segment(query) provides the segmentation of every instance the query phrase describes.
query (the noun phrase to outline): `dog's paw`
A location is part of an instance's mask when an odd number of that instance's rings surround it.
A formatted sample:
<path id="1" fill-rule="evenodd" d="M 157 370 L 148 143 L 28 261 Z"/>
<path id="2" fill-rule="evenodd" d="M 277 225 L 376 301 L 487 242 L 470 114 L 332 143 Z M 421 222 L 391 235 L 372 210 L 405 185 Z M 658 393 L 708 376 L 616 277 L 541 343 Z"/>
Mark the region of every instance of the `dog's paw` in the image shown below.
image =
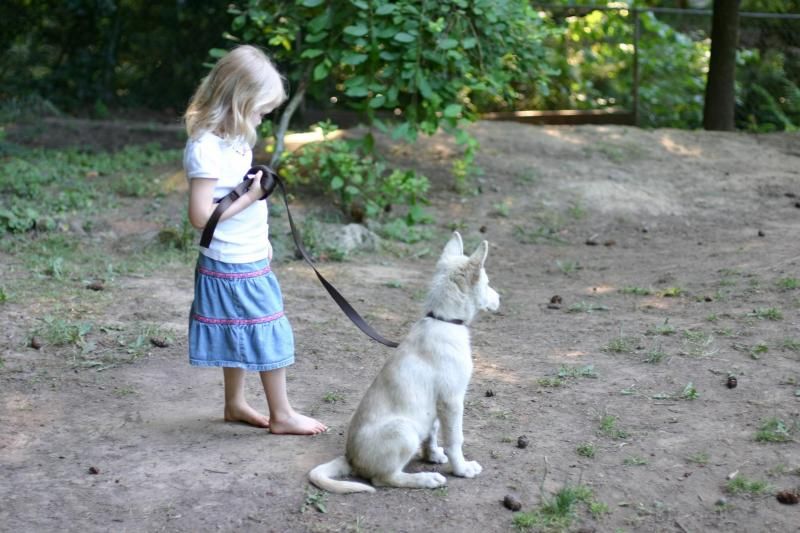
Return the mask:
<path id="1" fill-rule="evenodd" d="M 462 467 L 457 469 L 453 469 L 453 475 L 460 477 L 471 478 L 475 477 L 482 472 L 482 468 L 480 464 L 476 461 L 466 461 Z"/>
<path id="2" fill-rule="evenodd" d="M 426 472 L 417 474 L 418 478 L 421 482 L 420 487 L 423 488 L 437 488 L 446 485 L 447 481 L 444 476 L 437 472 Z"/>
<path id="3" fill-rule="evenodd" d="M 444 464 L 448 463 L 448 458 L 444 451 L 442 447 L 437 447 L 430 449 L 426 450 L 425 455 L 425 459 L 429 462 L 437 464 Z"/>

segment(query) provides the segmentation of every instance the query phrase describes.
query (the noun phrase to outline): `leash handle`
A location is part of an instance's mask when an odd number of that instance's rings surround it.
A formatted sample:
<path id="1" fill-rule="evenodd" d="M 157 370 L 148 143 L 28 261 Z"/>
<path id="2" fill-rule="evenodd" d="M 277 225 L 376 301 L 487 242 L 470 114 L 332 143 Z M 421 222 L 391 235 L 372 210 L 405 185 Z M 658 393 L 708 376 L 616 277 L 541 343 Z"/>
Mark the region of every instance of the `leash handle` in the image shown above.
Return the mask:
<path id="1" fill-rule="evenodd" d="M 344 313 L 361 331 L 374 340 L 386 346 L 394 348 L 398 346 L 397 342 L 386 339 L 370 326 L 335 287 L 319 272 L 311 258 L 303 246 L 290 211 L 285 187 L 283 182 L 275 171 L 266 165 L 257 165 L 248 170 L 247 175 L 254 174 L 261 170 L 262 176 L 259 184 L 265 193 L 261 199 L 265 200 L 274 190 L 276 186 L 280 188 L 285 206 L 293 240 L 297 249 L 308 265 L 312 268 L 322 285 Z M 212 239 L 214 230 L 222 213 L 237 199 L 246 192 L 253 183 L 254 179 L 246 179 L 223 198 L 222 198 L 206 224 L 199 245 L 207 248 Z"/>

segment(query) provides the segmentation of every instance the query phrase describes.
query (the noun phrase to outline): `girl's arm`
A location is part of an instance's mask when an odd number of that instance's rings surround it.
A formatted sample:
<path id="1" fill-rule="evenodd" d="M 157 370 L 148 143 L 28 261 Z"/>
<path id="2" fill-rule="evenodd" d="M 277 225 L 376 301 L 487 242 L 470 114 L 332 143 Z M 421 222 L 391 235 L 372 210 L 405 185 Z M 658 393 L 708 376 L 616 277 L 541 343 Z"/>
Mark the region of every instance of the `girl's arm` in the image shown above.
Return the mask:
<path id="1" fill-rule="evenodd" d="M 190 182 L 189 217 L 190 222 L 196 229 L 203 229 L 216 207 L 213 196 L 217 179 L 199 178 L 192 178 Z M 236 200 L 220 217 L 220 221 L 227 219 L 237 214 L 258 200 L 264 194 L 260 187 L 251 187 L 249 191 Z M 257 183 L 262 174 L 260 170 L 253 176 Z"/>

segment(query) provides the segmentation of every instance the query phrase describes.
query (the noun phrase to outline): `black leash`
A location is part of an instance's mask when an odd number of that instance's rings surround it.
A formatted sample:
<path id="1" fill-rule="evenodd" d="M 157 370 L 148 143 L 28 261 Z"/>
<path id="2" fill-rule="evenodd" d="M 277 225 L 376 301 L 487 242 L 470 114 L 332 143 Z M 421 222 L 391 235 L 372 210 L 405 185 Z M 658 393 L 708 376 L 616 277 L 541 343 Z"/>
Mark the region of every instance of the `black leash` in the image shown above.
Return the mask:
<path id="1" fill-rule="evenodd" d="M 399 343 L 388 340 L 375 331 L 360 315 L 332 284 L 326 280 L 318 270 L 307 252 L 303 246 L 290 211 L 284 183 L 276 172 L 266 165 L 256 165 L 249 170 L 243 181 L 232 191 L 221 199 L 208 221 L 203 231 L 199 246 L 207 248 L 211 242 L 215 228 L 223 212 L 241 196 L 247 192 L 253 183 L 254 179 L 248 179 L 247 175 L 251 175 L 261 171 L 262 175 L 260 182 L 260 186 L 264 193 L 261 199 L 265 200 L 274 190 L 277 185 L 280 189 L 282 194 L 293 239 L 296 247 L 300 252 L 303 258 L 314 271 L 320 282 L 345 314 L 360 330 L 374 340 L 389 347 L 397 347 Z"/>

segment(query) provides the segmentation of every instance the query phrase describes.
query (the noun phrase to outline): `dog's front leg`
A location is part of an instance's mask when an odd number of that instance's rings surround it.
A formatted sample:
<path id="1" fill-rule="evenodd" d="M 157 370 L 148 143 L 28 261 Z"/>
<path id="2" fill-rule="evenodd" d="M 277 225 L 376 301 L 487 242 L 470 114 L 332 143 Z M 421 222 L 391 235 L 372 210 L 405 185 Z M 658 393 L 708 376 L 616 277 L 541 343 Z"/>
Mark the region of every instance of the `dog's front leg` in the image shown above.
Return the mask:
<path id="1" fill-rule="evenodd" d="M 477 476 L 483 469 L 477 461 L 466 461 L 462 453 L 463 437 L 463 401 L 459 399 L 452 399 L 442 403 L 439 412 L 439 416 L 442 426 L 443 437 L 445 445 L 444 450 L 449 459 L 451 472 L 456 476 L 471 478 Z"/>
<path id="2" fill-rule="evenodd" d="M 429 435 L 422 444 L 422 451 L 423 459 L 432 463 L 443 464 L 448 462 L 448 459 L 442 447 L 438 446 L 437 437 L 440 426 L 440 423 L 437 417 L 434 421 Z"/>

